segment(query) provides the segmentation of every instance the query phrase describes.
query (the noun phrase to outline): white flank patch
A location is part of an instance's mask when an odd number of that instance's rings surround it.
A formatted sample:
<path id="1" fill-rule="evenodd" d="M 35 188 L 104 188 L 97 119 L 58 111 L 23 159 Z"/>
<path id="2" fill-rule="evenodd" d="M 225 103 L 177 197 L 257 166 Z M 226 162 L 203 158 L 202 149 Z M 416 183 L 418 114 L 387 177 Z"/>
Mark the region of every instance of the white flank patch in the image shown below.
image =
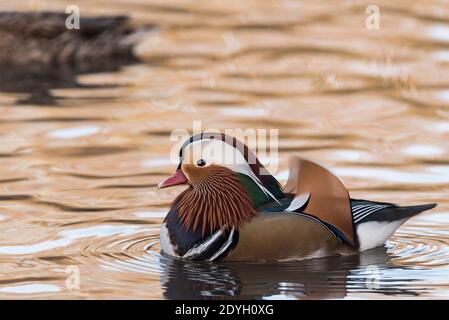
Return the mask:
<path id="1" fill-rule="evenodd" d="M 357 226 L 357 234 L 359 241 L 360 247 L 359 251 L 364 251 L 370 249 L 383 245 L 385 241 L 389 239 L 401 224 L 402 225 L 408 218 L 390 222 L 383 222 L 373 221 L 362 223 Z"/>

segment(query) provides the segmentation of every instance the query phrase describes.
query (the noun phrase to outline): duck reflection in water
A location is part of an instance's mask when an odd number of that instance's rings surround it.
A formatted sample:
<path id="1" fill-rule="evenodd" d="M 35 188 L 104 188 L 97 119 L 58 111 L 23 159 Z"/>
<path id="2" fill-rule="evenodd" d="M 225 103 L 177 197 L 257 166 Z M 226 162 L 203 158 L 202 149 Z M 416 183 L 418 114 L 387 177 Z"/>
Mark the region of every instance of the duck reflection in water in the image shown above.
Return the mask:
<path id="1" fill-rule="evenodd" d="M 235 262 L 217 263 L 187 261 L 164 256 L 160 256 L 160 263 L 165 267 L 160 281 L 166 299 L 172 299 L 335 299 L 343 299 L 351 292 L 367 292 L 374 291 L 385 295 L 396 294 L 408 296 L 416 296 L 416 292 L 406 289 L 389 288 L 388 282 L 381 280 L 383 270 L 393 268 L 386 248 L 380 247 L 363 253 L 346 256 L 337 256 L 299 261 L 260 263 L 239 263 Z"/>

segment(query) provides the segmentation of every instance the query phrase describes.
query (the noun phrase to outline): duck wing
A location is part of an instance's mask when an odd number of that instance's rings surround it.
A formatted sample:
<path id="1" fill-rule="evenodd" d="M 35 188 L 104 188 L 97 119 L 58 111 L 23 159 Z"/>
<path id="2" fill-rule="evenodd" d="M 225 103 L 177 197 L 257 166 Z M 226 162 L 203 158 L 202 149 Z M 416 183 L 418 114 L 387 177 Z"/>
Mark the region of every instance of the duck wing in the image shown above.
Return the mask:
<path id="1" fill-rule="evenodd" d="M 286 184 L 284 188 L 284 193 L 289 193 L 295 195 L 291 205 L 287 210 L 296 212 L 301 211 L 317 218 L 334 227 L 345 241 L 352 245 L 355 243 L 355 234 L 353 224 L 353 219 L 351 207 L 351 203 L 348 190 L 340 179 L 329 170 L 323 166 L 313 161 L 301 157 L 295 156 L 290 159 L 289 166 L 289 176 Z"/>
<path id="2" fill-rule="evenodd" d="M 319 257 L 335 254 L 347 248 L 336 234 L 324 223 L 315 217 L 301 213 L 280 211 L 278 212 L 262 212 L 240 228 L 238 241 L 223 259 L 227 261 L 273 261 L 297 259 L 303 259 Z"/>

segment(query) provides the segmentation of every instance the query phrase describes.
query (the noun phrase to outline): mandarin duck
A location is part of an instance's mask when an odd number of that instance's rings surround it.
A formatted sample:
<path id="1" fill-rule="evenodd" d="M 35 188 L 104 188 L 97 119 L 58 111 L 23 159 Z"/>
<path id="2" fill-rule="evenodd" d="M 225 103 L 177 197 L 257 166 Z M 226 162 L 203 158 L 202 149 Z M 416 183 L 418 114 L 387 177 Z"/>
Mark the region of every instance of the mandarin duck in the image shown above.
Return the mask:
<path id="1" fill-rule="evenodd" d="M 282 261 L 322 257 L 332 255 L 346 255 L 382 246 L 400 225 L 416 214 L 434 208 L 436 204 L 401 206 L 391 203 L 352 199 L 342 181 L 329 170 L 316 162 L 300 157 L 292 157 L 289 162 L 289 176 L 284 187 L 270 174 L 249 148 L 236 138 L 220 133 L 202 133 L 193 136 L 182 145 L 179 154 L 179 165 L 174 174 L 159 183 L 159 189 L 186 183 L 187 188 L 176 197 L 161 227 L 160 236 L 161 252 L 166 255 L 189 260 L 226 261 Z"/>

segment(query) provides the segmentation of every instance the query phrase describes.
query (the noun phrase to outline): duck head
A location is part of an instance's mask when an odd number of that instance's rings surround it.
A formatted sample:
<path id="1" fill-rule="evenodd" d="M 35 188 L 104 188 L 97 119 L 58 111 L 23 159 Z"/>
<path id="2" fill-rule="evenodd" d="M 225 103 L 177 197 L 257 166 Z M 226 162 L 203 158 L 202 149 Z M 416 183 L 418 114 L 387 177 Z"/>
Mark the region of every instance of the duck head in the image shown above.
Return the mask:
<path id="1" fill-rule="evenodd" d="M 234 227 L 238 228 L 242 223 L 251 219 L 257 212 L 258 207 L 283 196 L 279 182 L 271 175 L 267 171 L 254 154 L 240 141 L 233 137 L 224 134 L 210 133 L 201 133 L 190 138 L 182 145 L 179 155 L 180 162 L 174 174 L 159 183 L 158 188 L 166 188 L 172 186 L 185 184 L 189 187 L 177 197 L 172 205 L 172 210 L 177 210 L 185 228 L 201 229 L 203 233 L 225 228 Z"/>

